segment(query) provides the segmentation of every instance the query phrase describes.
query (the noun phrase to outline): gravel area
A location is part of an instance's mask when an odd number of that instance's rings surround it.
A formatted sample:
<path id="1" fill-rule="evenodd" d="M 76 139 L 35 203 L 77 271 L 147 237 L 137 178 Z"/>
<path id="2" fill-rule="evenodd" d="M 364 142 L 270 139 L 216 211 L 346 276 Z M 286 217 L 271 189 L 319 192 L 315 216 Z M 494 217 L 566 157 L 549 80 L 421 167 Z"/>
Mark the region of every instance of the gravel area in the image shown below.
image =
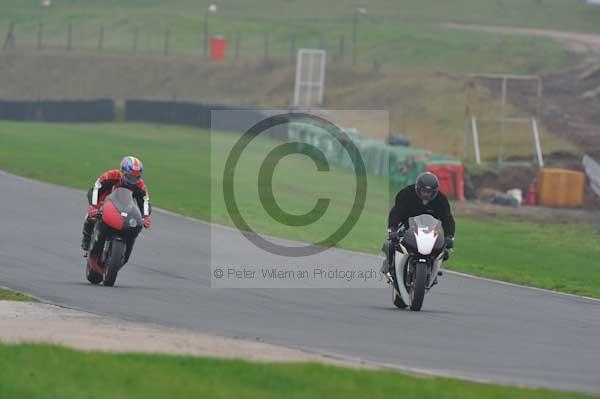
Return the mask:
<path id="1" fill-rule="evenodd" d="M 222 337 L 153 325 L 129 322 L 95 315 L 43 303 L 0 301 L 0 341 L 6 343 L 48 343 L 61 345 L 80 350 L 116 352 L 133 352 L 235 358 L 265 362 L 316 362 L 358 368 L 368 367 L 360 362 L 351 362 L 309 353 L 299 350 L 258 342 Z"/>

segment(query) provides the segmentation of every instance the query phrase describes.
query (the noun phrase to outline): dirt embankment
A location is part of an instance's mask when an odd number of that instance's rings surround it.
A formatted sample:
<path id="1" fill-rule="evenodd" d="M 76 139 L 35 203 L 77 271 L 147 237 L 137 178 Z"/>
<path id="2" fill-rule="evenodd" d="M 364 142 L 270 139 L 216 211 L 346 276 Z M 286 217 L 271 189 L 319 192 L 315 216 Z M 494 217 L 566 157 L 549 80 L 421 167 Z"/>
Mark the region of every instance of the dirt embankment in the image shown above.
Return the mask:
<path id="1" fill-rule="evenodd" d="M 580 147 L 587 153 L 600 159 L 600 98 L 600 35 L 571 32 L 536 29 L 458 24 L 447 23 L 441 25 L 450 29 L 473 30 L 503 34 L 535 36 L 550 38 L 564 44 L 581 60 L 580 64 L 566 70 L 542 76 L 544 98 L 541 118 L 544 124 L 552 133 L 564 138 Z M 509 101 L 522 109 L 532 113 L 536 111 L 535 95 L 522 86 L 517 85 L 509 91 Z M 499 97 L 500 87 L 489 84 L 487 87 Z"/>
<path id="2" fill-rule="evenodd" d="M 0 98 L 17 99 L 85 99 L 103 97 L 118 99 L 134 98 L 155 99 L 176 99 L 216 103 L 257 104 L 256 99 L 262 99 L 263 103 L 283 104 L 276 92 L 292 88 L 292 81 L 288 77 L 289 71 L 279 68 L 276 74 L 273 66 L 251 63 L 229 64 L 225 66 L 190 57 L 131 56 L 126 55 L 55 51 L 39 52 L 8 51 L 0 53 Z M 271 81 L 269 86 L 256 85 L 249 77 L 268 73 Z"/>
<path id="3" fill-rule="evenodd" d="M 273 108 L 288 108 L 292 103 L 294 87 L 295 67 L 280 61 L 266 64 L 260 60 L 214 63 L 195 57 L 104 54 L 43 50 L 45 51 L 14 51 L 0 52 L 0 99 L 85 99 L 105 97 L 121 100 L 133 98 L 189 101 L 232 104 Z M 332 63 L 328 68 L 326 82 L 325 107 L 333 109 L 390 110 L 390 129 L 407 133 L 416 147 L 425 147 L 437 153 L 457 155 L 462 153 L 462 132 L 464 109 L 464 92 L 461 80 L 438 73 L 390 69 L 382 71 L 369 67 L 353 67 Z M 383 121 L 384 128 L 362 118 L 354 118 L 344 123 L 382 140 L 388 136 L 387 121 Z"/>
<path id="4" fill-rule="evenodd" d="M 472 24 L 446 23 L 442 23 L 441 26 L 448 29 L 469 30 L 492 33 L 521 35 L 526 36 L 531 36 L 544 37 L 559 41 L 567 46 L 575 52 L 583 54 L 587 56 L 591 53 L 600 54 L 600 35 L 590 34 L 578 32 L 561 31 L 545 29 L 525 28 L 498 26 L 491 26 Z"/>
<path id="5" fill-rule="evenodd" d="M 598 159 L 600 155 L 600 108 L 600 62 L 589 62 L 581 66 L 565 71 L 545 76 L 544 81 L 545 103 L 543 110 L 543 119 L 545 124 L 554 132 L 581 147 L 587 153 Z M 532 106 L 525 99 L 516 97 L 513 101 L 524 107 Z"/>

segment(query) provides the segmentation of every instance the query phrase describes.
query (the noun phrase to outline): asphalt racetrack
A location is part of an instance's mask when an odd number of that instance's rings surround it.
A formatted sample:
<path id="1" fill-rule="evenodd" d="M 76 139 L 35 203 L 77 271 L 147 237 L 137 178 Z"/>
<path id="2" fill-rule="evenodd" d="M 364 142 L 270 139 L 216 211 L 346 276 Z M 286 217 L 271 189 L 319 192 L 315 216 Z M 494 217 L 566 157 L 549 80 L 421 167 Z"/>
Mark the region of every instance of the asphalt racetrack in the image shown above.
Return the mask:
<path id="1" fill-rule="evenodd" d="M 104 315 L 283 345 L 329 355 L 362 360 L 400 369 L 500 383 L 555 388 L 600 394 L 600 301 L 514 286 L 446 273 L 431 293 L 426 296 L 422 312 L 410 312 L 393 308 L 389 289 L 219 289 L 210 287 L 211 270 L 207 242 L 213 240 L 212 250 L 237 259 L 258 261 L 254 246 L 233 229 L 215 226 L 162 212 L 153 214 L 153 230 L 142 233 L 129 264 L 121 271 L 115 288 L 89 285 L 84 276 L 84 261 L 79 248 L 82 220 L 86 205 L 84 194 L 80 191 L 32 181 L 0 172 L 0 285 L 25 292 L 52 303 Z M 349 260 L 380 266 L 380 257 L 341 250 L 329 250 L 323 254 L 334 262 Z"/>

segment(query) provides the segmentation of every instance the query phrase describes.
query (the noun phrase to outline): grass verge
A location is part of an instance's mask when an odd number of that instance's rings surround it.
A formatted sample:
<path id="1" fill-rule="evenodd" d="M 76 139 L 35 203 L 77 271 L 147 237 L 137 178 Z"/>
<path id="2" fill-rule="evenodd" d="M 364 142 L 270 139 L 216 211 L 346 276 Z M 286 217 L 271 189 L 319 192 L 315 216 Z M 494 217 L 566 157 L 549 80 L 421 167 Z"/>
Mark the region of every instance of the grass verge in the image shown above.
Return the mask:
<path id="1" fill-rule="evenodd" d="M 0 288 L 0 300 L 27 302 L 34 301 L 33 299 L 23 294 L 8 290 Z"/>
<path id="2" fill-rule="evenodd" d="M 135 124 L 68 125 L 1 122 L 0 127 L 0 168 L 24 176 L 87 190 L 99 174 L 117 165 L 123 155 L 133 153 L 145 162 L 145 178 L 155 205 L 186 215 L 221 224 L 233 225 L 222 198 L 222 172 L 226 157 L 239 136 L 227 134 L 212 134 L 192 128 Z M 479 220 L 458 218 L 456 251 L 446 266 L 451 269 L 512 282 L 600 298 L 600 268 L 596 267 L 600 252 L 597 242 L 598 236 L 592 226 L 578 225 L 538 224 L 499 220 Z M 273 178 L 273 192 L 278 205 L 288 212 L 299 214 L 309 211 L 318 198 L 332 198 L 325 216 L 312 225 L 301 228 L 285 226 L 276 222 L 265 212 L 258 199 L 257 172 L 264 158 L 266 148 L 271 150 L 274 144 L 265 140 L 249 147 L 236 172 L 235 186 L 240 211 L 255 230 L 264 233 L 316 243 L 341 223 L 352 206 L 354 175 L 347 169 L 332 168 L 331 173 L 319 173 L 310 159 L 299 155 L 288 156 L 278 164 Z M 384 236 L 389 202 L 393 196 L 383 179 L 370 178 L 365 208 L 356 226 L 338 245 L 345 248 L 378 253 Z M 82 194 L 82 210 L 86 200 Z"/>
<path id="3" fill-rule="evenodd" d="M 545 390 L 503 387 L 489 384 L 481 384 L 449 379 L 416 377 L 390 371 L 356 370 L 316 364 L 284 364 L 250 363 L 245 361 L 135 354 L 84 353 L 49 345 L 0 345 L 0 397 L 25 399 L 30 398 L 89 398 L 134 399 L 207 397 L 212 398 L 277 398 L 284 397 L 292 399 L 309 398 L 386 398 L 395 396 L 401 391 L 403 398 L 435 399 L 452 398 L 476 399 L 499 398 L 590 398 L 586 395 Z"/>

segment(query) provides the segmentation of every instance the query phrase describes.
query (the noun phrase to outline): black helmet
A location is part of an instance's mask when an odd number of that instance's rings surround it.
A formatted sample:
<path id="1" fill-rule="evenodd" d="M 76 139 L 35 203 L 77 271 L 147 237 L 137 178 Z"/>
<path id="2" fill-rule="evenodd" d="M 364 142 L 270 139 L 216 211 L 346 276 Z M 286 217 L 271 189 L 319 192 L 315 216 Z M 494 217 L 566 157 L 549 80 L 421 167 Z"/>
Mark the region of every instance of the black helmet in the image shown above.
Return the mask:
<path id="1" fill-rule="evenodd" d="M 416 192 L 419 198 L 424 201 L 430 201 L 434 199 L 437 195 L 439 191 L 439 180 L 433 173 L 429 172 L 424 172 L 417 177 L 415 186 Z"/>

